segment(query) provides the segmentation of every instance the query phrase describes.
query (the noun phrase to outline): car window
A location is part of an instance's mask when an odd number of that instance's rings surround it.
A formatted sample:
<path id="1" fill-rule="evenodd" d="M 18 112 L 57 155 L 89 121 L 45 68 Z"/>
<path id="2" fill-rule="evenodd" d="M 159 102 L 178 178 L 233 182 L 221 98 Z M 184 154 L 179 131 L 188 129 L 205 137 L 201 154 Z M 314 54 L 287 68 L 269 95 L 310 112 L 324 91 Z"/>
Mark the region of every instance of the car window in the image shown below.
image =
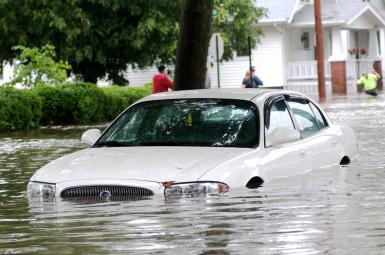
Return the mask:
<path id="1" fill-rule="evenodd" d="M 318 122 L 308 102 L 304 100 L 298 100 L 293 101 L 289 100 L 287 101 L 291 109 L 294 114 L 296 120 L 299 127 L 300 133 L 303 138 L 310 136 L 315 133 L 319 131 Z"/>
<path id="2" fill-rule="evenodd" d="M 269 111 L 269 115 L 266 121 L 265 126 L 265 135 L 266 137 L 271 134 L 271 133 L 275 128 L 280 127 L 295 129 L 295 127 L 292 120 L 285 102 L 283 98 L 281 100 L 274 102 L 271 106 Z M 270 145 L 266 138 L 267 143 L 266 146 L 270 146 Z"/>
<path id="3" fill-rule="evenodd" d="M 328 124 L 325 117 L 324 116 L 317 106 L 310 102 L 309 104 L 317 120 L 317 122 L 319 129 L 322 129 L 328 126 Z"/>
<path id="4" fill-rule="evenodd" d="M 236 100 L 191 99 L 187 100 L 164 100 L 141 103 L 131 108 L 119 117 L 103 135 L 95 146 L 114 145 L 130 146 L 135 145 L 149 145 L 164 146 L 168 145 L 197 146 L 218 146 L 241 147 L 255 147 L 258 143 L 259 128 L 258 127 L 259 120 L 256 105 L 248 101 Z"/>

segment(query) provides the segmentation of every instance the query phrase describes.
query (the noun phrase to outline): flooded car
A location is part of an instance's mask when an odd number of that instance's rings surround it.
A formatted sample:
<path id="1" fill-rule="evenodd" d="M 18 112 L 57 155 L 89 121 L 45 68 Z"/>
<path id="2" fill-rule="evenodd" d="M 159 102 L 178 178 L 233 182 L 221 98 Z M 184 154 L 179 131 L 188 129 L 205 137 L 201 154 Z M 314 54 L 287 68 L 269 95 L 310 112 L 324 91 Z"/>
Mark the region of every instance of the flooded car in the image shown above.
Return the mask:
<path id="1" fill-rule="evenodd" d="M 315 170 L 320 171 L 325 167 L 350 164 L 357 155 L 357 143 L 355 135 L 349 127 L 333 123 L 315 101 L 300 93 L 281 90 L 257 89 L 211 89 L 161 93 L 143 98 L 122 112 L 106 129 L 103 133 L 97 129 L 90 129 L 83 134 L 81 139 L 91 147 L 64 156 L 51 162 L 40 169 L 31 177 L 27 190 L 30 198 L 53 198 L 74 199 L 90 198 L 117 199 L 128 197 L 144 197 L 156 194 L 173 195 L 222 194 L 233 188 L 245 188 L 254 189 L 271 180 Z"/>

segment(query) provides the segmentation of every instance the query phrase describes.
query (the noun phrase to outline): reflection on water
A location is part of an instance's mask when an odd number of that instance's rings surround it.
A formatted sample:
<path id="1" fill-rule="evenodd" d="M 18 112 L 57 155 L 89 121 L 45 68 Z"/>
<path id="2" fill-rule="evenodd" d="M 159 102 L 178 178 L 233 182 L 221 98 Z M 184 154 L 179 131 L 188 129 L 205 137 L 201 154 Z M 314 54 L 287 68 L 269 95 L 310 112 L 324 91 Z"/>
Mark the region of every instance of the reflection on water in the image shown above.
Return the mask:
<path id="1" fill-rule="evenodd" d="M 233 190 L 225 196 L 166 199 L 162 196 L 155 196 L 148 199 L 119 202 L 115 201 L 100 203 L 79 203 L 72 201 L 40 202 L 28 203 L 25 190 L 29 178 L 38 168 L 51 160 L 84 147 L 79 141 L 82 130 L 45 130 L 28 134 L 0 134 L 0 254 L 179 254 L 183 252 L 187 254 L 385 254 L 385 220 L 384 213 L 385 195 L 384 182 L 385 141 L 382 130 L 385 125 L 385 102 L 383 96 L 375 99 L 360 96 L 355 98 L 339 98 L 324 104 L 330 118 L 349 125 L 353 128 L 359 140 L 360 156 L 353 166 L 346 168 L 323 169 L 306 174 L 269 182 L 257 190 Z"/>

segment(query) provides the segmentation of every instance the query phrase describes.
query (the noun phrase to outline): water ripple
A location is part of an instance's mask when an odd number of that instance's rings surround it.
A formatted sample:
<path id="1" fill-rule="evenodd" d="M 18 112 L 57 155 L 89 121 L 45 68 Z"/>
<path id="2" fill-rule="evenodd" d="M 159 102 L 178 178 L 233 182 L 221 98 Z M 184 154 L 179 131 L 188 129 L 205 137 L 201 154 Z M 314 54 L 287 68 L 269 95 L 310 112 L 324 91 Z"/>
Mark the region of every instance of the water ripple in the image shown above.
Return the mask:
<path id="1" fill-rule="evenodd" d="M 0 136 L 0 254 L 210 254 L 258 254 L 262 255 L 289 254 L 307 255 L 312 254 L 385 254 L 385 219 L 383 211 L 385 200 L 385 140 L 382 130 L 385 125 L 385 103 L 382 97 L 372 101 L 365 97 L 342 98 L 322 104 L 332 120 L 350 125 L 357 135 L 360 153 L 358 160 L 349 168 L 324 169 L 293 177 L 272 181 L 257 190 L 233 190 L 225 196 L 170 199 L 165 200 L 163 196 L 155 196 L 150 199 L 133 201 L 84 204 L 63 201 L 29 204 L 24 190 L 29 178 L 39 167 L 56 158 L 85 147 L 79 141 L 82 130 L 59 128 L 53 131 L 48 129 L 31 134 L 8 134 Z"/>

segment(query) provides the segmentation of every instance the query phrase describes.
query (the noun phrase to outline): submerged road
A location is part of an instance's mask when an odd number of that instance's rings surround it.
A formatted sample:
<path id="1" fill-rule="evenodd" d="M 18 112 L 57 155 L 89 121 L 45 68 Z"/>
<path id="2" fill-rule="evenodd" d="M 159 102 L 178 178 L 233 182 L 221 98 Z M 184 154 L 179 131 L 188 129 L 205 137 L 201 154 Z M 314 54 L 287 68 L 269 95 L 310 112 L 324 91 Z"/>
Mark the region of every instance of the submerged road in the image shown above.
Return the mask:
<path id="1" fill-rule="evenodd" d="M 85 147 L 78 141 L 82 130 L 49 130 L 23 134 L 0 134 L 0 254 L 181 254 L 289 254 L 385 254 L 385 99 L 382 95 L 376 98 L 360 95 L 336 98 L 322 105 L 331 119 L 351 126 L 357 135 L 359 146 L 359 159 L 347 168 L 326 169 L 266 183 L 261 189 L 246 192 L 234 190 L 222 197 L 207 197 L 166 200 L 162 196 L 144 200 L 95 204 L 60 203 L 56 204 L 29 204 L 25 192 L 28 179 L 39 167 L 60 156 Z"/>

